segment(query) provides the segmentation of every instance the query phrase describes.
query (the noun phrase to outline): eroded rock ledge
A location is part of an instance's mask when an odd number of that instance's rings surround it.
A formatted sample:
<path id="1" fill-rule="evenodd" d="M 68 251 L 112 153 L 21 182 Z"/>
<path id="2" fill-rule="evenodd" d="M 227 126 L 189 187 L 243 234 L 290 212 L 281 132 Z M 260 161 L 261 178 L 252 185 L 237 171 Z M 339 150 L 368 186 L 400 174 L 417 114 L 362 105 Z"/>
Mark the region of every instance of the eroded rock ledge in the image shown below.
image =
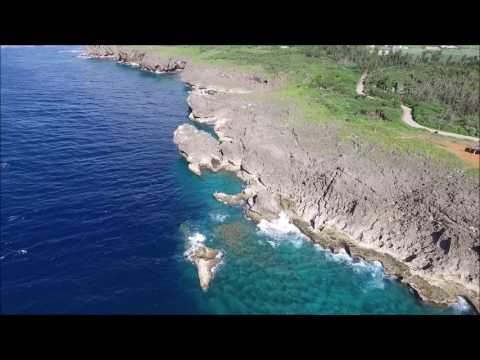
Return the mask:
<path id="1" fill-rule="evenodd" d="M 251 81 L 251 74 L 230 74 L 224 78 L 219 70 L 201 68 L 189 63 L 182 72 L 182 80 L 193 86 L 188 101 L 191 111 L 191 121 L 211 124 L 219 139 L 190 125 L 181 125 L 175 133 L 174 140 L 193 172 L 200 176 L 202 167 L 214 171 L 226 170 L 235 172 L 246 184 L 246 190 L 235 196 L 214 194 L 218 200 L 233 204 L 244 204 L 248 216 L 254 220 L 276 218 L 281 211 L 286 212 L 300 229 L 314 241 L 333 250 L 347 246 L 351 254 L 370 260 L 381 260 L 386 271 L 413 287 L 423 300 L 440 304 L 454 304 L 459 296 L 466 296 L 479 310 L 480 252 L 479 226 L 480 220 L 479 180 L 465 175 L 462 171 L 443 168 L 420 154 L 395 152 L 348 134 L 334 122 L 323 124 L 304 121 L 291 105 L 256 96 L 275 84 L 275 80 Z"/>
<path id="2" fill-rule="evenodd" d="M 85 55 L 89 57 L 110 59 L 118 61 L 118 62 L 137 66 L 144 70 L 157 73 L 174 72 L 185 69 L 186 61 L 177 59 L 161 57 L 161 56 L 154 54 L 146 53 L 130 47 L 112 46 L 107 46 L 99 45 L 97 46 L 89 46 L 86 48 Z"/>
<path id="3" fill-rule="evenodd" d="M 388 154 L 372 145 L 363 143 L 359 139 L 343 140 L 335 127 L 275 121 L 290 110 L 237 94 L 193 90 L 189 97 L 189 104 L 192 109 L 191 120 L 212 125 L 219 139 L 199 130 L 198 141 L 204 136 L 210 137 L 212 148 L 200 154 L 214 154 L 200 165 L 213 171 L 226 170 L 233 171 L 248 184 L 246 190 L 237 195 L 213 194 L 217 200 L 231 204 L 244 204 L 249 217 L 257 221 L 263 218 L 270 220 L 278 216 L 279 212 L 286 211 L 300 229 L 314 241 L 336 251 L 347 246 L 353 254 L 371 261 L 380 260 L 388 273 L 411 286 L 423 301 L 441 304 L 452 304 L 458 302 L 458 296 L 465 296 L 478 308 L 478 281 L 479 277 L 478 248 L 478 184 L 459 172 L 436 167 L 420 156 L 406 156 L 394 153 Z M 195 159 L 201 155 L 194 155 L 199 145 L 187 149 L 175 134 L 180 151 Z"/>

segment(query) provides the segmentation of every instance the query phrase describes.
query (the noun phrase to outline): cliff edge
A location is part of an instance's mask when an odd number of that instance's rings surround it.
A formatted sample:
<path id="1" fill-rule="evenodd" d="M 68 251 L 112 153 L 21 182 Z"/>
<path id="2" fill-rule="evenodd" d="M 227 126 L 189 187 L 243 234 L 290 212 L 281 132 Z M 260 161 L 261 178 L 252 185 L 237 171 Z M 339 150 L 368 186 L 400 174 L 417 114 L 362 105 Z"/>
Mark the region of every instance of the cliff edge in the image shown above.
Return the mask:
<path id="1" fill-rule="evenodd" d="M 96 46 L 87 48 L 87 56 L 111 58 L 123 62 L 133 63 L 148 71 L 159 72 L 181 71 L 182 80 L 193 87 L 188 99 L 193 122 L 212 124 L 218 139 L 192 125 L 183 125 L 175 131 L 174 140 L 194 173 L 201 175 L 201 168 L 232 171 L 247 183 L 246 190 L 232 199 L 224 195 L 216 195 L 221 201 L 244 202 L 247 214 L 254 220 L 271 219 L 284 212 L 314 241 L 335 248 L 348 246 L 349 251 L 364 258 L 382 261 L 386 270 L 413 287 L 423 300 L 441 304 L 453 304 L 459 296 L 467 297 L 479 310 L 480 276 L 480 219 L 479 178 L 451 168 L 440 166 L 421 154 L 414 156 L 388 150 L 362 137 L 345 135 L 347 128 L 335 122 L 316 123 L 300 119 L 302 115 L 287 101 L 279 102 L 268 96 L 259 96 L 278 86 L 275 80 L 234 70 L 230 72 L 190 62 L 185 59 L 160 57 L 127 47 Z"/>

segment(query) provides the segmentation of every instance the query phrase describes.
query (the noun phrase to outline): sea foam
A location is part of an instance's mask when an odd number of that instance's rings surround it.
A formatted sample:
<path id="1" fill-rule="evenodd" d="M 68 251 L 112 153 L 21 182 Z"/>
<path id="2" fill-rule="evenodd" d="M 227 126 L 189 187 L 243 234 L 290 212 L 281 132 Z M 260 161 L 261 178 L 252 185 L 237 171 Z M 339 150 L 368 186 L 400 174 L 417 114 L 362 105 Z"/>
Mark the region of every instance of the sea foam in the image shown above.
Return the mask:
<path id="1" fill-rule="evenodd" d="M 73 49 L 69 50 L 60 50 L 59 53 L 81 53 L 82 50 L 78 49 Z"/>
<path id="2" fill-rule="evenodd" d="M 198 248 L 204 244 L 206 240 L 206 237 L 203 233 L 196 232 L 186 238 L 188 239 L 188 247 L 184 254 L 184 255 L 189 261 L 193 263 L 193 257 Z M 218 251 L 216 258 L 220 260 L 217 264 L 210 269 L 210 273 L 215 274 L 224 263 L 224 255 L 223 251 Z"/>
<path id="3" fill-rule="evenodd" d="M 307 238 L 293 223 L 291 223 L 290 219 L 286 213 L 281 212 L 278 218 L 271 221 L 269 221 L 262 219 L 257 226 L 259 229 L 258 233 L 263 234 L 268 236 L 276 242 L 274 243 L 267 241 L 272 247 L 276 247 L 280 241 L 287 241 L 291 243 L 296 247 L 301 247 L 303 243 Z"/>
<path id="4" fill-rule="evenodd" d="M 319 250 L 323 251 L 328 259 L 331 261 L 338 262 L 349 266 L 357 273 L 362 273 L 368 276 L 365 284 L 367 288 L 376 288 L 383 289 L 385 285 L 384 278 L 385 280 L 385 275 L 383 266 L 381 262 L 377 261 L 368 262 L 359 258 L 354 258 L 348 254 L 345 249 L 340 249 L 338 253 L 334 253 L 321 247 L 321 246 L 316 244 L 315 247 Z"/>
<path id="5" fill-rule="evenodd" d="M 460 314 L 468 314 L 473 313 L 473 311 L 472 307 L 469 302 L 465 299 L 463 297 L 459 296 L 457 299 L 457 303 L 454 304 L 450 306 L 454 311 L 455 313 Z"/>
<path id="6" fill-rule="evenodd" d="M 210 214 L 211 219 L 217 222 L 223 222 L 227 219 L 228 215 L 219 213 L 214 213 Z"/>
<path id="7" fill-rule="evenodd" d="M 193 255 L 198 248 L 204 243 L 206 239 L 205 235 L 202 234 L 198 232 L 195 232 L 195 233 L 189 236 L 188 237 L 188 247 L 186 251 L 184 252 L 184 256 L 188 258 L 191 262 Z"/>

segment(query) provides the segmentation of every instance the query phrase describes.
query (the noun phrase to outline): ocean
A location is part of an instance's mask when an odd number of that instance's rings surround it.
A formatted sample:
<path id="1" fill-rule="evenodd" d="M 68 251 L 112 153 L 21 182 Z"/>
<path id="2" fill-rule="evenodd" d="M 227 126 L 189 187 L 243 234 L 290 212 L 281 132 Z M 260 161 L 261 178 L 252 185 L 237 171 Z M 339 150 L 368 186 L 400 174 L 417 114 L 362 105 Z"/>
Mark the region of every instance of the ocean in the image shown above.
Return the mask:
<path id="1" fill-rule="evenodd" d="M 213 200 L 212 193 L 218 191 L 233 194 L 242 189 L 243 183 L 231 174 L 205 172 L 201 178 L 190 172 L 173 142 L 173 133 L 178 125 L 188 122 L 189 109 L 186 100 L 189 90 L 176 74 L 153 74 L 107 60 L 80 58 L 81 46 L 22 46 L 1 48 L 1 234 L 0 265 L 1 314 L 460 314 L 470 312 L 465 305 L 444 308 L 422 305 L 406 287 L 389 278 L 378 263 L 353 262 L 346 254 L 334 255 L 312 244 L 282 215 L 278 220 L 257 225 L 246 219 L 241 207 L 231 207 Z M 224 257 L 207 292 L 200 290 L 196 269 L 183 255 L 197 240 L 224 252 Z"/>

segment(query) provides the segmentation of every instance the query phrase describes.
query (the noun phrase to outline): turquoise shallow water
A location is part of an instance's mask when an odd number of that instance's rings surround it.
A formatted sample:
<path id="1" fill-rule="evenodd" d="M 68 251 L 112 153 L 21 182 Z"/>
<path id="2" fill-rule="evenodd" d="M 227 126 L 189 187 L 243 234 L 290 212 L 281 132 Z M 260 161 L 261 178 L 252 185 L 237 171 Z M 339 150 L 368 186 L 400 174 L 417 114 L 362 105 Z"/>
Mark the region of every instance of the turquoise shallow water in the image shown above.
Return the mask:
<path id="1" fill-rule="evenodd" d="M 449 314 L 462 313 L 460 308 L 440 309 L 419 304 L 406 288 L 385 277 L 380 267 L 363 263 L 354 264 L 345 256 L 334 256 L 314 246 L 297 233 L 282 234 L 267 224 L 263 232 L 245 217 L 241 207 L 231 207 L 213 200 L 212 193 L 218 191 L 234 194 L 244 185 L 232 175 L 205 172 L 201 178 L 191 174 L 172 141 L 174 128 L 188 121 L 187 89 L 176 76 L 151 74 L 107 61 L 78 59 L 79 48 L 63 47 L 2 48 L 1 155 L 1 312 L 16 314 Z M 203 235 L 207 245 L 224 251 L 224 261 L 206 293 L 200 290 L 195 267 L 183 257 L 191 236 Z"/>
<path id="2" fill-rule="evenodd" d="M 189 220 L 182 224 L 180 234 L 184 239 L 179 244 L 179 251 L 185 250 L 188 243 L 188 237 L 199 233 L 205 236 L 205 244 L 224 251 L 224 262 L 217 271 L 208 292 L 204 293 L 198 288 L 198 281 L 194 268 L 183 268 L 182 276 L 201 312 L 220 314 L 450 314 L 462 313 L 459 309 L 430 307 L 419 303 L 407 288 L 386 276 L 379 265 L 362 262 L 354 263 L 346 256 L 332 254 L 312 244 L 300 234 L 284 234 L 273 231 L 264 232 L 244 217 L 241 207 L 232 207 L 215 201 L 211 196 L 212 192 L 220 190 L 232 194 L 241 189 L 241 184 L 234 176 L 205 172 L 202 178 L 186 176 L 182 180 L 195 197 L 202 200 L 203 215 L 198 218 Z"/>

